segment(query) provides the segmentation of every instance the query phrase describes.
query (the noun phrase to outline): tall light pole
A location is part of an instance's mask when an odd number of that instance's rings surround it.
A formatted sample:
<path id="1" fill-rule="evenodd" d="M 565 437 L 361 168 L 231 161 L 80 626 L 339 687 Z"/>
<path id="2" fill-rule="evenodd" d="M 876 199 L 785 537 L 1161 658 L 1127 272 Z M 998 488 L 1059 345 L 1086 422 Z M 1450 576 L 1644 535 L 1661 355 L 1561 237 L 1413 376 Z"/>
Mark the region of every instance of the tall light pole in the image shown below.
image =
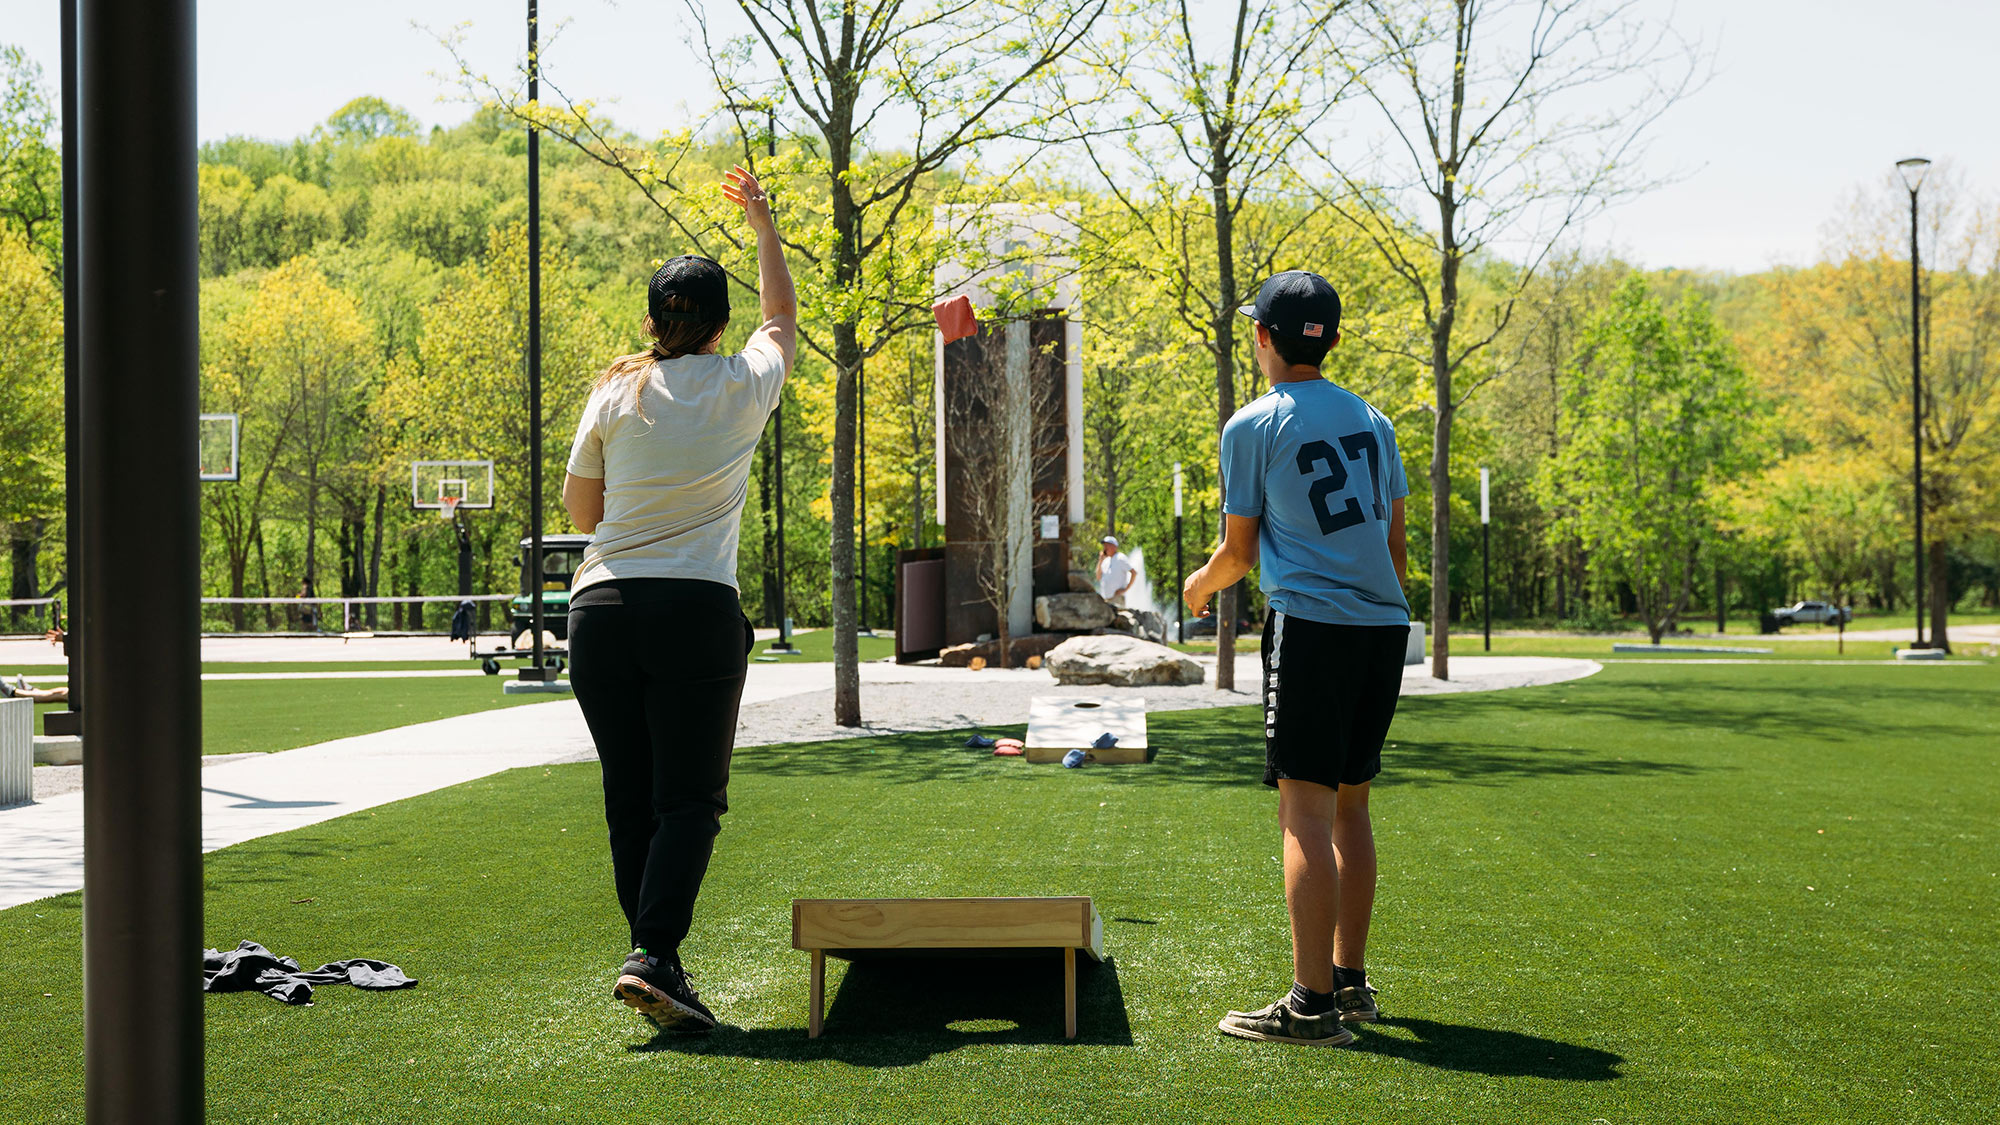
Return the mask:
<path id="1" fill-rule="evenodd" d="M 787 610 L 784 452 L 783 397 L 781 389 L 779 402 L 772 412 L 772 427 L 776 509 L 776 527 L 777 613 L 779 636 L 765 651 L 777 654 L 797 654 L 798 650 L 791 641 L 791 625 Z M 731 110 L 764 110 L 767 115 L 766 156 L 775 162 L 777 126 L 776 116 L 777 102 L 773 100 L 760 103 L 728 103 Z M 769 185 L 764 185 L 768 201 L 772 196 Z"/>
<path id="2" fill-rule="evenodd" d="M 1186 578 L 1183 559 L 1183 505 L 1182 466 L 1180 462 L 1175 462 L 1173 472 L 1173 503 L 1175 546 L 1175 570 L 1177 578 L 1175 594 L 1176 616 L 1176 640 L 1185 644 L 1184 625 L 1184 601 L 1181 597 L 1179 591 Z"/>
<path id="3" fill-rule="evenodd" d="M 543 413 L 541 375 L 541 297 L 540 252 L 539 130 L 531 119 L 527 133 L 527 241 L 528 291 L 527 358 L 529 393 L 530 550 L 528 564 L 532 666 L 518 672 L 517 680 L 539 684 L 557 680 L 554 671 L 544 667 L 543 516 Z M 527 99 L 532 108 L 539 97 L 538 0 L 527 0 Z"/>
<path id="4" fill-rule="evenodd" d="M 1931 160 L 1913 156 L 1896 163 L 1910 197 L 1911 268 L 1910 277 L 1911 323 L 1913 477 L 1914 545 L 1914 575 L 1916 632 L 1913 648 L 1925 648 L 1924 629 L 1924 568 L 1922 434 L 1922 409 L 1919 230 L 1918 221 L 1918 194 Z"/>
<path id="5" fill-rule="evenodd" d="M 80 489 L 82 609 L 68 624 L 83 637 L 82 660 L 93 698 L 115 702 L 89 710 L 89 759 L 82 788 L 82 1051 L 84 1120 L 94 1125 L 128 1122 L 194 1125 L 204 1120 L 204 1001 L 197 969 L 203 929 L 199 611 L 201 544 L 197 470 L 198 358 L 196 0 L 82 0 L 74 16 L 75 130 L 76 211 L 64 215 L 77 284 L 76 334 L 63 342 L 77 356 L 80 399 L 69 441 L 82 443 L 71 489 Z M 145 340 L 145 365 L 130 362 L 132 340 Z M 150 969 L 141 993 L 134 968 Z"/>
<path id="6" fill-rule="evenodd" d="M 868 622 L 868 550 L 867 525 L 865 364 L 856 371 L 858 465 L 857 476 L 859 495 L 858 511 L 860 540 L 859 559 L 858 621 L 857 636 L 874 636 Z"/>
<path id="7" fill-rule="evenodd" d="M 1482 592 L 1484 651 L 1491 651 L 1490 549 L 1490 505 L 1489 498 L 1490 470 L 1483 466 L 1480 470 L 1480 520 L 1482 528 Z"/>

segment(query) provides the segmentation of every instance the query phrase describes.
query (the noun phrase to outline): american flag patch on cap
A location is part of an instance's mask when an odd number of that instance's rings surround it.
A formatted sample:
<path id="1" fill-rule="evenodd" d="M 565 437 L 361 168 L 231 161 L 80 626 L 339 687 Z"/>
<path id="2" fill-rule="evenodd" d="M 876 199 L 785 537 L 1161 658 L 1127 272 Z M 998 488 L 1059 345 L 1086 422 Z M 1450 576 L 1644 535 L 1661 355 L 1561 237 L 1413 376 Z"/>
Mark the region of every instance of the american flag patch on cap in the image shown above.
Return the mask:
<path id="1" fill-rule="evenodd" d="M 1303 330 L 1303 335 L 1310 337 L 1321 337 L 1323 334 L 1323 325 L 1317 323 L 1305 322 Z"/>

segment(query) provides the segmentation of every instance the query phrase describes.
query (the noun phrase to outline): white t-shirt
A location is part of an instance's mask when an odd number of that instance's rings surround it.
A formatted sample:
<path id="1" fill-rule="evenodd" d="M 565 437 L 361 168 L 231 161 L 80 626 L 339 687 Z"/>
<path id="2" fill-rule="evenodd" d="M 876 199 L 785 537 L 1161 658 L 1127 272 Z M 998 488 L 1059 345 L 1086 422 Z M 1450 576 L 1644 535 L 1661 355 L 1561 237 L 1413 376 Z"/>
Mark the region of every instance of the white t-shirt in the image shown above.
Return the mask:
<path id="1" fill-rule="evenodd" d="M 754 451 L 787 377 L 783 353 L 764 333 L 758 332 L 737 356 L 697 355 L 658 361 L 645 375 L 636 404 L 629 379 L 595 390 L 584 408 L 566 468 L 570 475 L 604 480 L 604 513 L 572 581 L 572 592 L 612 578 L 679 578 L 712 581 L 735 588 L 739 528 Z"/>
<path id="2" fill-rule="evenodd" d="M 1133 565 L 1124 553 L 1118 552 L 1103 561 L 1099 582 L 1099 594 L 1109 600 L 1119 595 L 1134 572 Z"/>

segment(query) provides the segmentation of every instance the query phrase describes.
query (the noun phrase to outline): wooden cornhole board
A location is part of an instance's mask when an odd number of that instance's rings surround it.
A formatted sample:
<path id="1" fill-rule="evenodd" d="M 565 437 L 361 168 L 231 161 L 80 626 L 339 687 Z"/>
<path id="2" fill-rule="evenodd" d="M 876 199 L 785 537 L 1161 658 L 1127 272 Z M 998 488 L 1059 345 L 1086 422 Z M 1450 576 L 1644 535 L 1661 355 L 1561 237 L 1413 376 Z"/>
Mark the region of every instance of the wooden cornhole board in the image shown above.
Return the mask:
<path id="1" fill-rule="evenodd" d="M 1144 699 L 1126 697 L 1045 697 L 1033 697 L 1023 756 L 1032 763 L 1058 763 L 1070 749 L 1084 749 L 1092 762 L 1104 764 L 1144 764 L 1148 759 L 1147 727 Z M 1117 745 L 1100 750 L 1091 744 L 1106 731 L 1117 737 Z"/>
<path id="2" fill-rule="evenodd" d="M 1065 1037 L 1077 1036 L 1076 955 L 1079 949 L 1100 963 L 1103 959 L 1102 923 L 1089 896 L 1041 897 L 854 899 L 798 899 L 793 901 L 793 946 L 811 953 L 809 1038 L 823 1034 L 824 960 L 828 953 L 848 959 L 869 954 L 933 950 L 1010 952 L 1019 950 L 1060 949 L 1064 957 Z"/>

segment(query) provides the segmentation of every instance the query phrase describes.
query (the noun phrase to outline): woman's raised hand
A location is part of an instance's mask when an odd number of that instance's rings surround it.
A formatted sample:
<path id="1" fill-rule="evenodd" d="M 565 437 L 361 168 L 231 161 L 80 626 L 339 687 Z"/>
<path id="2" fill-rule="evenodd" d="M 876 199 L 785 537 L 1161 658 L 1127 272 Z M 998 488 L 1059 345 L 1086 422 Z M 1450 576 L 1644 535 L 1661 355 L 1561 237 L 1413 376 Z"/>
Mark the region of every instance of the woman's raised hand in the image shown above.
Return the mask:
<path id="1" fill-rule="evenodd" d="M 772 229 L 773 222 L 767 194 L 753 173 L 739 165 L 724 174 L 721 189 L 726 199 L 742 208 L 752 227 L 761 231 Z"/>

